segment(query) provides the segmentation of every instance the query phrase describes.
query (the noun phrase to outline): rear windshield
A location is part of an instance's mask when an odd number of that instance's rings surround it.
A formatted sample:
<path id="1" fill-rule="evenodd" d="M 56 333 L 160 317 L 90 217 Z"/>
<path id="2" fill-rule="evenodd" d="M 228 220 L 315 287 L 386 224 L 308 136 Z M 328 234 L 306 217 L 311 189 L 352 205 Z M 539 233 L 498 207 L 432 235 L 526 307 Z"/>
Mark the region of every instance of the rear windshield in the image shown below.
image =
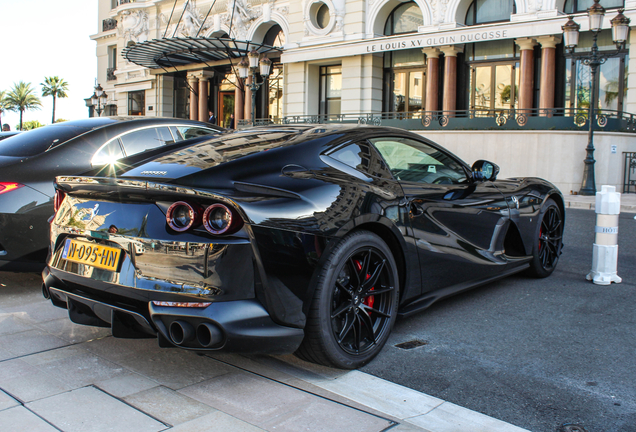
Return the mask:
<path id="1" fill-rule="evenodd" d="M 34 156 L 44 152 L 52 146 L 57 146 L 91 129 L 72 126 L 54 125 L 56 126 L 48 126 L 39 128 L 13 136 L 9 139 L 0 141 L 0 155 L 5 156 Z"/>

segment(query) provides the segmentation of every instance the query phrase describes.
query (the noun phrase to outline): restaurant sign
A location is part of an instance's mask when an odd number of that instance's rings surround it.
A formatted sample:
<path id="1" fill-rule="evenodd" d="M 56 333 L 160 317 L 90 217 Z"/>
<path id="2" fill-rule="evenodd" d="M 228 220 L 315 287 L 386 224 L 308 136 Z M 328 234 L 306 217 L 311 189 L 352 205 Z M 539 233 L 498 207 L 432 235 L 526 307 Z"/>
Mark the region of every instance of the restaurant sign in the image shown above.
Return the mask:
<path id="1" fill-rule="evenodd" d="M 464 32 L 460 34 L 451 34 L 430 36 L 430 35 L 418 38 L 410 38 L 406 40 L 397 40 L 381 42 L 367 45 L 366 52 L 369 53 L 391 51 L 403 49 L 421 48 L 437 46 L 459 44 L 512 38 L 509 28 L 504 30 L 485 30 L 468 32 Z"/>

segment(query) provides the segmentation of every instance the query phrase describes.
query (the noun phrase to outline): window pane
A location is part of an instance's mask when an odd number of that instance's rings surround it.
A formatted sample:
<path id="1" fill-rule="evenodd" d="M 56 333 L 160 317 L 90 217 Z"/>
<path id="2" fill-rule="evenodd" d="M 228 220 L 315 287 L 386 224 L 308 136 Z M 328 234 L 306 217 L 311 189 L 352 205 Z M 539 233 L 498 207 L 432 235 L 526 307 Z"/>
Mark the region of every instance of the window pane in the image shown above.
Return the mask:
<path id="1" fill-rule="evenodd" d="M 512 0 L 475 0 L 476 8 L 476 24 L 497 21 L 505 21 L 509 20 L 513 10 L 513 5 Z"/>
<path id="2" fill-rule="evenodd" d="M 465 172 L 459 163 L 443 152 L 420 142 L 404 138 L 377 138 L 370 140 L 378 150 L 388 165 L 391 172 L 396 179 L 402 181 L 410 181 L 424 183 L 434 183 L 455 184 L 464 182 L 466 178 Z"/>
<path id="3" fill-rule="evenodd" d="M 156 128 L 149 128 L 129 133 L 122 136 L 121 139 L 127 155 L 130 156 L 141 152 L 145 150 L 152 149 L 164 144 L 164 141 L 159 137 Z"/>
<path id="4" fill-rule="evenodd" d="M 600 67 L 599 80 L 599 108 L 613 110 L 618 110 L 619 96 L 620 59 L 616 58 L 609 58 L 607 62 Z"/>
<path id="5" fill-rule="evenodd" d="M 492 66 L 486 66 L 484 67 L 476 67 L 475 70 L 474 104 L 474 109 L 478 110 L 483 108 L 487 110 L 491 108 L 491 80 Z"/>
<path id="6" fill-rule="evenodd" d="M 219 133 L 215 130 L 198 127 L 194 127 L 180 126 L 177 127 L 184 139 L 188 139 L 203 136 Z"/>
<path id="7" fill-rule="evenodd" d="M 411 72 L 409 80 L 409 102 L 408 111 L 420 111 L 423 107 L 422 103 L 423 87 L 423 80 L 424 76 L 423 72 Z"/>
<path id="8" fill-rule="evenodd" d="M 169 144 L 176 142 L 171 133 L 168 127 L 158 127 L 157 130 L 158 133 L 161 141 L 163 141 L 164 145 Z"/>
<path id="9" fill-rule="evenodd" d="M 419 26 L 423 25 L 423 20 L 421 11 L 418 5 L 413 2 L 409 2 L 395 9 L 393 13 L 393 34 L 397 34 L 418 31 Z"/>
<path id="10" fill-rule="evenodd" d="M 327 114 L 340 114 L 341 112 L 341 103 L 340 99 L 333 99 L 327 101 Z"/>
<path id="11" fill-rule="evenodd" d="M 170 126 L 170 130 L 176 142 L 180 141 L 184 140 L 183 139 L 180 132 L 177 127 L 173 126 Z"/>
<path id="12" fill-rule="evenodd" d="M 511 81 L 512 73 L 512 65 L 496 65 L 495 90 L 495 104 L 494 108 L 510 108 L 513 101 L 513 90 Z"/>
<path id="13" fill-rule="evenodd" d="M 514 42 L 510 40 L 502 40 L 498 41 L 492 41 L 474 44 L 474 54 L 470 61 L 478 60 L 490 60 L 510 58 L 516 57 L 515 56 Z"/>
<path id="14" fill-rule="evenodd" d="M 400 50 L 392 52 L 392 63 L 393 67 L 424 66 L 424 55 L 420 49 L 413 49 L 411 50 Z"/>
<path id="15" fill-rule="evenodd" d="M 333 74 L 327 76 L 326 85 L 326 98 L 332 98 L 341 97 L 342 83 L 342 74 Z"/>
<path id="16" fill-rule="evenodd" d="M 124 157 L 120 144 L 119 139 L 115 139 L 104 146 L 96 153 L 90 163 L 94 166 L 98 166 L 107 164 L 112 163 L 121 158 Z"/>
<path id="17" fill-rule="evenodd" d="M 574 107 L 577 108 L 589 109 L 590 105 L 591 91 L 591 72 L 590 67 L 585 65 L 579 60 L 576 63 L 576 73 L 575 94 Z"/>
<path id="18" fill-rule="evenodd" d="M 395 73 L 393 77 L 393 110 L 397 112 L 401 112 L 405 111 L 406 97 L 406 75 L 405 71 L 400 73 Z"/>
<path id="19" fill-rule="evenodd" d="M 145 103 L 145 91 L 136 91 L 128 93 L 128 115 L 144 115 Z"/>

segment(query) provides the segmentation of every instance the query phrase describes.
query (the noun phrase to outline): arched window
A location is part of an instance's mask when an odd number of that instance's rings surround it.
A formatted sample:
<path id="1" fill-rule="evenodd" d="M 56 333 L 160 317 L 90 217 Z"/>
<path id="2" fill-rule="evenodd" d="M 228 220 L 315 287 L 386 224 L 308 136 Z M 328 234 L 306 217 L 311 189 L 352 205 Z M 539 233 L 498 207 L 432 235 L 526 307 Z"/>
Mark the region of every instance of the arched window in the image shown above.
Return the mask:
<path id="1" fill-rule="evenodd" d="M 279 25 L 273 25 L 267 32 L 262 42 L 266 45 L 277 47 L 283 47 L 285 44 L 285 37 L 284 33 Z"/>
<path id="2" fill-rule="evenodd" d="M 589 7 L 593 5 L 594 1 L 592 0 L 566 0 L 564 8 L 564 13 L 569 14 L 580 12 L 585 12 Z M 606 9 L 624 7 L 624 0 L 603 0 L 602 6 Z"/>
<path id="3" fill-rule="evenodd" d="M 395 8 L 391 13 L 386 21 L 384 35 L 388 36 L 393 35 L 414 32 L 418 31 L 418 27 L 423 25 L 423 19 L 420 7 L 415 2 L 410 1 Z"/>
<path id="4" fill-rule="evenodd" d="M 508 21 L 510 20 L 510 16 L 516 12 L 514 0 L 474 0 L 468 10 L 466 17 L 465 24 L 469 26 L 495 22 Z"/>

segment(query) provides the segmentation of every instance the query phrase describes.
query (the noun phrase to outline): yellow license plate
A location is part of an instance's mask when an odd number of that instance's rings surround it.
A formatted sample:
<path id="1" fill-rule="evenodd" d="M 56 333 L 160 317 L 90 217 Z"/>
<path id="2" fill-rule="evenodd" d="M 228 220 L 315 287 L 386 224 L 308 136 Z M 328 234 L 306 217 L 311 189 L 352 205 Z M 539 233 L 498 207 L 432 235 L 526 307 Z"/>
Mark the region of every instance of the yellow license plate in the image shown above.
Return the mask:
<path id="1" fill-rule="evenodd" d="M 69 261 L 89 265 L 97 268 L 117 271 L 122 251 L 121 249 L 106 246 L 72 239 L 66 239 L 62 257 Z"/>

